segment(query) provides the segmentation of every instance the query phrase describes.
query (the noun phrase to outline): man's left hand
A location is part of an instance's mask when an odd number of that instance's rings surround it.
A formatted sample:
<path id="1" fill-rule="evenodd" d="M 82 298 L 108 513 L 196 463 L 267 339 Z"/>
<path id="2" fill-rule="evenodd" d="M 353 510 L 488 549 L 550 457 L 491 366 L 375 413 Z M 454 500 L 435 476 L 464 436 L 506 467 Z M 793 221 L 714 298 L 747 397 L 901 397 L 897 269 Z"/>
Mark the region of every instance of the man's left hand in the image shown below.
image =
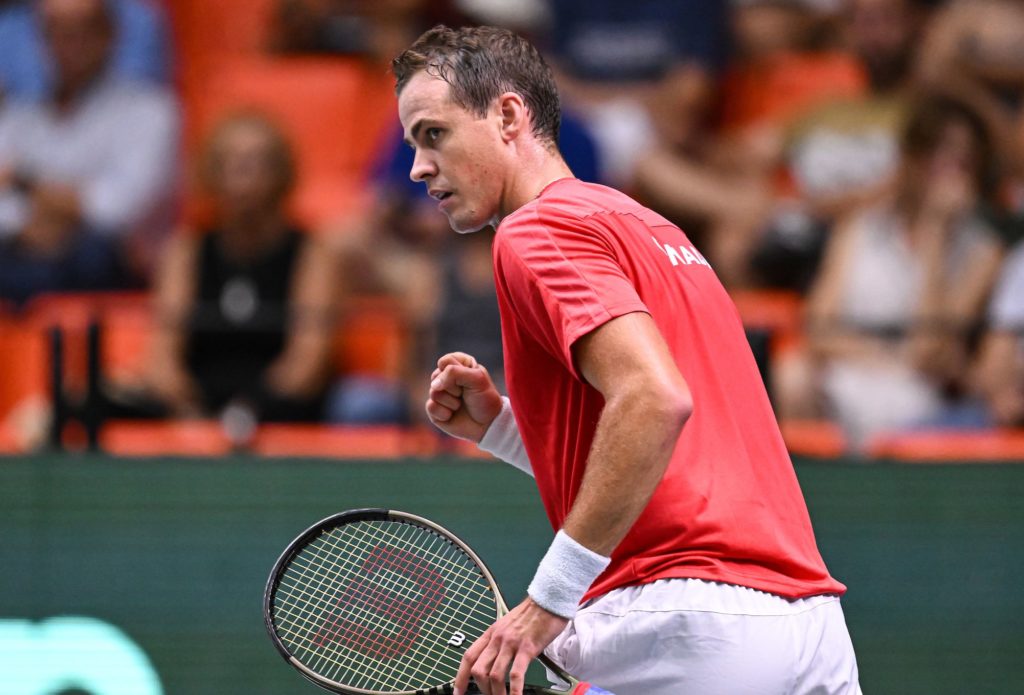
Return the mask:
<path id="1" fill-rule="evenodd" d="M 546 611 L 528 597 L 524 601 L 490 627 L 464 654 L 454 683 L 456 695 L 463 695 L 467 691 L 470 675 L 485 695 L 506 695 L 506 677 L 510 686 L 508 695 L 522 695 L 528 665 L 567 626 L 568 620 Z"/>

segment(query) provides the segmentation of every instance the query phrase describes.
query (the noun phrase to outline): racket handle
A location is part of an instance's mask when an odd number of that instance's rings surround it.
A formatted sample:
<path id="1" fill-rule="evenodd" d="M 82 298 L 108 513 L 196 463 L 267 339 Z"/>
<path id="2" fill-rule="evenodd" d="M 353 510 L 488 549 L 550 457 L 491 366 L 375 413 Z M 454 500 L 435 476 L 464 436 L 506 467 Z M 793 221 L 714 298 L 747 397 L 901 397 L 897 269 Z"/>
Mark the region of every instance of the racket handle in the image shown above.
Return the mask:
<path id="1" fill-rule="evenodd" d="M 573 689 L 570 695 L 614 695 L 613 693 L 587 683 L 581 683 Z"/>

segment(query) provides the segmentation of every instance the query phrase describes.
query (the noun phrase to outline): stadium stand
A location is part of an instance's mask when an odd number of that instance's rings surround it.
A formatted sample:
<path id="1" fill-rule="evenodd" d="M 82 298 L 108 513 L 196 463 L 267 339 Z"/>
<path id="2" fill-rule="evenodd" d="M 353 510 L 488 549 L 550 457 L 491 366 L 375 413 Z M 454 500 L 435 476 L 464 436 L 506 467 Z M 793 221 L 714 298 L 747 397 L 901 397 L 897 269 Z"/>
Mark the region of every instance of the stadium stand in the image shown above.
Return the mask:
<path id="1" fill-rule="evenodd" d="M 172 456 L 221 456 L 229 454 L 234 447 L 219 423 L 215 421 L 182 421 L 154 422 L 132 421 L 113 421 L 102 426 L 99 437 L 100 448 L 106 453 L 118 456 L 147 457 Z"/>
<path id="2" fill-rule="evenodd" d="M 348 459 L 398 459 L 412 455 L 421 456 L 438 452 L 437 437 L 431 430 L 386 426 L 357 427 L 308 425 L 266 424 L 258 429 L 252 442 L 252 451 L 261 455 L 275 457 L 326 457 Z"/>
<path id="3" fill-rule="evenodd" d="M 334 357 L 336 370 L 342 374 L 366 374 L 392 379 L 402 377 L 409 348 L 408 324 L 402 317 L 397 301 L 393 297 L 385 296 L 372 297 L 360 296 L 349 299 L 344 307 L 341 324 L 335 334 L 334 347 Z"/>
<path id="4" fill-rule="evenodd" d="M 179 67 L 179 81 L 185 92 L 201 88 L 205 77 L 215 70 L 220 62 L 242 56 L 256 56 L 262 54 L 266 43 L 268 22 L 276 0 L 220 0 L 214 3 L 203 0 L 174 0 L 167 5 L 180 58 Z"/>
<path id="5" fill-rule="evenodd" d="M 176 83 L 185 116 L 184 158 L 194 158 L 202 134 L 227 112 L 248 109 L 264 111 L 283 127 L 296 146 L 300 182 L 292 203 L 299 220 L 314 230 L 360 211 L 370 194 L 367 174 L 395 123 L 393 86 L 385 67 L 364 58 L 331 56 L 284 56 L 271 54 L 271 23 L 280 4 L 275 0 L 168 0 L 163 3 L 175 35 Z M 123 380 L 138 374 L 145 361 L 154 319 L 147 293 L 44 294 L 20 309 L 0 306 L 0 422 L 0 452 L 24 451 L 42 445 L 55 408 L 53 382 L 55 372 L 62 377 L 58 423 L 69 445 L 82 444 L 82 407 L 88 408 L 90 382 Z M 788 53 L 772 64 L 771 79 L 750 80 L 749 65 L 732 61 L 730 70 L 714 75 L 726 97 L 707 133 L 714 140 L 760 120 L 786 120 L 812 102 L 835 103 L 833 96 L 857 94 L 865 87 L 855 60 L 864 58 L 837 37 L 823 39 L 823 53 Z M 333 365 L 338 375 L 364 374 L 399 383 L 413 368 L 411 355 L 416 336 L 394 296 L 356 296 L 346 302 L 333 341 Z M 471 456 L 475 449 L 462 443 L 441 444 L 415 427 L 406 430 L 277 425 L 258 429 L 251 449 L 260 454 L 308 456 L 396 456 L 445 450 Z M 1024 460 L 1020 429 L 958 432 L 885 432 L 871 439 L 862 452 L 869 456 L 911 461 L 971 459 Z M 804 296 L 794 292 L 739 286 L 730 290 L 744 325 L 768 347 L 763 357 L 766 379 L 772 363 L 804 343 Z M 134 423 L 115 421 L 104 424 L 98 445 L 113 452 L 165 451 L 201 455 L 232 450 L 216 422 Z M 781 423 L 784 439 L 793 454 L 830 459 L 850 452 L 847 433 L 830 420 L 786 419 Z M 60 369 L 51 364 L 51 330 L 59 327 L 62 337 Z M 95 326 L 97 373 L 90 376 L 89 335 Z M 948 12 L 942 21 L 954 22 L 956 13 Z M 835 22 L 853 21 L 837 15 Z"/>
<path id="6" fill-rule="evenodd" d="M 875 458 L 894 459 L 906 462 L 931 462 L 960 463 L 973 460 L 1013 462 L 1024 462 L 1024 429 L 992 429 L 975 431 L 899 432 L 878 435 L 869 442 L 866 448 L 867 455 Z"/>
<path id="7" fill-rule="evenodd" d="M 775 356 L 798 343 L 802 339 L 804 299 L 798 293 L 784 290 L 758 289 L 737 289 L 729 293 L 736 306 L 743 324 L 749 329 L 761 329 L 771 333 L 770 349 Z"/>
<path id="8" fill-rule="evenodd" d="M 817 458 L 830 458 L 842 456 L 848 452 L 849 443 L 842 429 L 836 424 L 827 420 L 808 420 L 786 419 L 780 421 L 780 426 L 787 448 L 793 455 Z"/>
<path id="9" fill-rule="evenodd" d="M 298 220 L 312 227 L 318 227 L 352 210 L 365 194 L 365 175 L 376 146 L 395 116 L 389 79 L 355 60 L 304 58 L 285 59 L 245 59 L 223 64 L 209 79 L 204 90 L 187 99 L 186 106 L 190 128 L 204 133 L 227 112 L 254 107 L 272 117 L 283 129 L 295 148 L 298 166 L 298 185 L 292 199 Z"/>
<path id="10" fill-rule="evenodd" d="M 5 433 L 3 437 L 7 444 L 4 448 L 20 450 L 31 448 L 40 443 L 45 434 L 45 424 L 49 410 L 49 352 L 46 333 L 43 325 L 24 316 L 7 311 L 0 311 L 0 354 L 5 356 L 0 362 L 0 427 Z"/>

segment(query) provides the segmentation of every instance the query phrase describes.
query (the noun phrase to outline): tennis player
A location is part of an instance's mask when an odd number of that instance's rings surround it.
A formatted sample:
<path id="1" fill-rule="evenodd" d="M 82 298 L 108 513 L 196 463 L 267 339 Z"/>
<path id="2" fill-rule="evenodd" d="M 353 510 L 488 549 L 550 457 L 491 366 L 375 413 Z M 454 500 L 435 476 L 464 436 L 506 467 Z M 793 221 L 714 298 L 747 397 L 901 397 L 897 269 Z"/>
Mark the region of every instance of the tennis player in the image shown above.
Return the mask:
<path id="1" fill-rule="evenodd" d="M 416 151 L 410 177 L 425 184 L 457 232 L 472 232 L 492 224 L 497 230 L 493 251 L 509 398 L 499 395 L 484 366 L 465 353 L 445 354 L 432 378 L 425 410 L 434 424 L 532 473 L 556 535 L 528 588 L 528 597 L 466 650 L 455 684 L 456 693 L 465 693 L 471 676 L 487 695 L 521 694 L 527 663 L 544 649 L 571 673 L 621 695 L 859 693 L 857 666 L 839 600 L 846 587 L 831 577 L 816 547 L 808 512 L 735 308 L 707 261 L 676 226 L 618 191 L 575 179 L 558 152 L 559 100 L 550 70 L 533 46 L 510 32 L 486 27 L 454 30 L 438 25 L 393 61 L 405 138 Z"/>

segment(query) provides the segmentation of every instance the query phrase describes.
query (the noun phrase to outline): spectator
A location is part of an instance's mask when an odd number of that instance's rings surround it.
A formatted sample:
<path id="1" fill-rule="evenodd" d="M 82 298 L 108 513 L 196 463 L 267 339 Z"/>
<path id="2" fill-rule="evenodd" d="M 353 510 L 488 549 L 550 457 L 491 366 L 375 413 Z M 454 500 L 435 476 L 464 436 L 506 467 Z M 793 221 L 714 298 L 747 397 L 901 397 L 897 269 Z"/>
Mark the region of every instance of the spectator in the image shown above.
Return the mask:
<path id="1" fill-rule="evenodd" d="M 56 69 L 57 82 L 45 102 L 10 102 L 0 113 L 0 297 L 22 301 L 43 291 L 112 288 L 125 284 L 125 271 L 145 266 L 146 241 L 168 226 L 175 178 L 178 141 L 178 112 L 170 92 L 125 81 L 109 71 L 115 36 L 113 19 L 102 0 L 42 0 L 40 7 L 48 48 Z"/>
<path id="2" fill-rule="evenodd" d="M 1020 243 L 1007 259 L 991 305 L 989 318 L 990 328 L 982 344 L 976 382 L 987 405 L 987 410 L 992 423 L 1003 426 L 1024 426 L 1024 243 Z"/>
<path id="3" fill-rule="evenodd" d="M 756 242 L 752 260 L 755 283 L 805 292 L 814 275 L 831 224 L 858 207 L 878 199 L 888 189 L 899 159 L 899 135 L 912 94 L 914 50 L 924 17 L 918 0 L 850 0 L 841 16 L 844 39 L 850 51 L 858 58 L 868 79 L 867 93 L 830 101 L 798 118 L 784 133 L 780 161 L 784 178 L 776 189 L 773 214 Z"/>
<path id="4" fill-rule="evenodd" d="M 998 122 L 1001 130 L 996 134 L 1006 138 L 1012 123 L 1022 118 L 1021 100 L 1024 95 L 1024 63 L 1020 58 L 1020 46 L 1024 38 L 1024 7 L 1015 0 L 952 0 L 939 9 L 923 38 L 918 69 L 921 78 L 927 83 L 953 92 L 989 117 Z"/>
<path id="5" fill-rule="evenodd" d="M 40 12 L 42 2 L 38 0 L 13 0 L 0 9 L 0 84 L 13 98 L 29 100 L 44 100 L 53 90 L 56 66 L 48 59 L 42 18 Z M 151 0 L 104 0 L 116 26 L 116 41 L 111 59 L 112 73 L 131 80 L 168 84 L 173 74 L 169 35 L 161 6 Z"/>
<path id="6" fill-rule="evenodd" d="M 950 395 L 962 389 L 968 360 L 968 336 L 978 321 L 999 265 L 1000 245 L 995 233 L 977 213 L 979 203 L 992 193 L 993 142 L 980 116 L 960 103 L 943 97 L 928 97 L 912 110 L 902 137 L 902 156 L 897 189 L 886 201 L 861 208 L 838 226 L 828 247 L 821 274 L 814 283 L 808 309 L 809 358 L 793 353 L 780 363 L 775 381 L 781 418 L 834 416 L 858 445 L 882 429 L 899 429 L 939 421 L 949 412 Z"/>
<path id="7" fill-rule="evenodd" d="M 524 36 L 534 36 L 540 34 L 550 26 L 551 14 L 550 0 L 453 0 L 454 7 L 464 13 L 474 22 L 483 25 L 503 27 Z"/>
<path id="8" fill-rule="evenodd" d="M 504 387 L 503 359 L 500 321 L 494 282 L 492 252 L 493 233 L 489 230 L 481 233 L 457 236 L 453 241 L 455 248 L 442 259 L 442 293 L 438 314 L 429 338 L 430 352 L 429 366 L 431 371 L 436 367 L 437 359 L 444 354 L 460 351 L 473 355 L 486 364 L 496 385 Z"/>
<path id="9" fill-rule="evenodd" d="M 726 134 L 740 139 L 746 154 L 760 154 L 762 146 L 775 143 L 781 130 L 814 107 L 835 98 L 862 94 L 866 85 L 865 76 L 855 57 L 832 43 L 828 34 L 819 28 L 832 17 L 813 0 L 739 0 L 732 3 L 732 23 L 735 50 L 725 75 L 723 85 L 721 125 Z"/>
<path id="10" fill-rule="evenodd" d="M 449 0 L 302 0 L 280 0 L 277 5 L 271 47 L 276 52 L 288 54 L 314 54 L 359 55 L 377 62 L 388 61 L 421 31 L 439 22 L 462 23 L 463 17 Z"/>
<path id="11" fill-rule="evenodd" d="M 926 84 L 956 95 L 985 116 L 997 137 L 999 151 L 1003 156 L 1007 176 L 1003 183 L 1001 213 L 1009 210 L 1010 218 L 997 215 L 1006 238 L 1012 242 L 1021 237 L 1024 218 L 1024 63 L 1020 55 L 1020 47 L 1024 41 L 1024 5 L 1014 0 L 952 0 L 939 8 L 923 37 L 917 69 L 921 80 Z"/>
<path id="12" fill-rule="evenodd" d="M 844 53 L 818 48 L 818 25 L 823 21 L 820 8 L 806 0 L 732 2 L 733 54 L 722 81 L 719 132 L 701 134 L 697 141 L 673 147 L 670 142 L 661 142 L 641 159 L 637 172 L 638 189 L 654 208 L 677 219 L 691 232 L 703 227 L 697 241 L 728 288 L 751 283 L 749 260 L 760 230 L 771 209 L 773 173 L 785 129 L 804 112 L 839 95 L 859 94 L 863 88 L 863 76 L 854 59 Z"/>
<path id="13" fill-rule="evenodd" d="M 403 333 L 411 339 L 402 346 L 408 351 L 396 366 L 399 373 L 379 374 L 347 374 L 332 392 L 328 416 L 332 421 L 348 423 L 406 423 L 419 409 L 412 410 L 407 393 L 407 386 L 420 366 L 424 348 L 423 339 L 436 317 L 443 280 L 439 260 L 445 239 L 444 219 L 430 203 L 419 195 L 410 196 L 401 181 L 378 178 L 375 182 L 372 203 L 365 213 L 344 222 L 344 228 L 333 236 L 341 258 L 343 295 L 340 301 L 343 313 L 354 301 L 368 297 L 387 297 L 393 299 Z"/>
<path id="14" fill-rule="evenodd" d="M 564 99 L 578 108 L 596 140 L 608 182 L 631 188 L 636 173 L 635 168 L 646 150 L 661 142 L 678 147 L 690 142 L 700 130 L 713 100 L 715 80 L 726 59 L 728 32 L 726 3 L 715 0 L 641 0 L 627 4 L 611 0 L 551 0 L 552 18 L 551 51 Z"/>
<path id="15" fill-rule="evenodd" d="M 202 180 L 212 202 L 212 222 L 198 233 L 183 233 L 173 238 L 159 268 L 155 291 L 158 325 L 145 381 L 129 390 L 122 388 L 113 397 L 127 413 L 157 416 L 209 416 L 243 409 L 254 419 L 273 421 L 315 421 L 321 419 L 323 396 L 329 374 L 336 279 L 334 258 L 323 245 L 289 222 L 285 210 L 294 175 L 291 150 L 282 132 L 264 117 L 252 112 L 227 117 L 214 129 L 202 153 Z"/>

